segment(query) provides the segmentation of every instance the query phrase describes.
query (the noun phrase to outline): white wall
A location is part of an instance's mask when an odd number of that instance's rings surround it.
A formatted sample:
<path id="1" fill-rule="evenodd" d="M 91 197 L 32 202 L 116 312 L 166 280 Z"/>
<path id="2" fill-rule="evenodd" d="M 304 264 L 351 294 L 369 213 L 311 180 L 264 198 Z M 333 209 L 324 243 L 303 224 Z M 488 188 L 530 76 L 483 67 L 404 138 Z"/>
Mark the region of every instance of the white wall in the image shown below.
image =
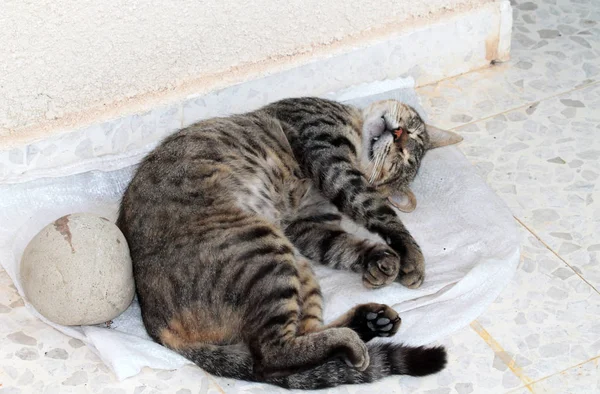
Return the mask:
<path id="1" fill-rule="evenodd" d="M 356 46 L 365 45 L 371 40 L 400 31 L 406 26 L 456 10 L 468 9 L 494 0 L 286 0 L 153 0 L 78 0 L 2 0 L 0 6 L 0 147 L 16 140 L 26 142 L 42 138 L 47 134 L 129 112 L 146 109 L 160 103 L 267 74 Z"/>

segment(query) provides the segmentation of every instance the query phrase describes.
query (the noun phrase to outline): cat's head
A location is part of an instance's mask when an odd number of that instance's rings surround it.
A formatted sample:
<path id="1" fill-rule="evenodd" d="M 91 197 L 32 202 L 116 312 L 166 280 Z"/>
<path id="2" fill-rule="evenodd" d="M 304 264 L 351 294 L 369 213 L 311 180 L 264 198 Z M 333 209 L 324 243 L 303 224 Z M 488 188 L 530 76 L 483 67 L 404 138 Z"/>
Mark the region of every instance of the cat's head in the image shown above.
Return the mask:
<path id="1" fill-rule="evenodd" d="M 425 124 L 416 111 L 409 106 L 395 100 L 386 100 L 373 103 L 363 111 L 362 149 L 361 166 L 369 182 L 381 192 L 390 198 L 391 202 L 402 211 L 411 212 L 416 206 L 416 200 L 408 185 L 416 175 L 423 157 L 427 150 L 460 142 L 463 138 L 454 133 Z"/>

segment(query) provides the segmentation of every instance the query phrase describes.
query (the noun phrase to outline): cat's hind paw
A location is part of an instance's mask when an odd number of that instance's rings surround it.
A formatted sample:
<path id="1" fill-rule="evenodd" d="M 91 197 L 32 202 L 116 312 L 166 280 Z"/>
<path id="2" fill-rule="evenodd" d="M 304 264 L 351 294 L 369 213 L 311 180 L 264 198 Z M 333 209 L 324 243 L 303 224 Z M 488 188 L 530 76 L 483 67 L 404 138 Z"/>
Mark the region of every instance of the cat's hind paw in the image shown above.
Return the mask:
<path id="1" fill-rule="evenodd" d="M 401 319 L 397 312 L 387 305 L 374 303 L 368 303 L 356 307 L 354 315 L 350 321 L 349 325 L 359 336 L 362 340 L 366 342 L 376 337 L 389 337 L 395 335 L 401 325 Z"/>

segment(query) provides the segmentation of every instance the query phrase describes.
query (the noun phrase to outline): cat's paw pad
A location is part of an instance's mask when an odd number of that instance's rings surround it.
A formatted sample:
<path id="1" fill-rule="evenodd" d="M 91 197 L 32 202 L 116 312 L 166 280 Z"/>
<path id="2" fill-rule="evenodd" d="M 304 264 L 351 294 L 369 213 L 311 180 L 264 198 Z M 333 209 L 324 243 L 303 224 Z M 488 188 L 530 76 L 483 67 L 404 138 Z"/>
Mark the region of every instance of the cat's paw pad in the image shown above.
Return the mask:
<path id="1" fill-rule="evenodd" d="M 369 288 L 378 288 L 386 285 L 394 281 L 398 275 L 400 268 L 400 260 L 396 253 L 384 245 L 377 245 L 366 254 L 364 263 L 365 269 L 363 276 L 363 284 Z"/>
<path id="2" fill-rule="evenodd" d="M 366 342 L 376 337 L 389 337 L 395 335 L 399 328 L 401 323 L 401 319 L 397 312 L 387 305 L 374 303 L 369 303 L 357 307 L 353 318 L 350 323 L 350 328 L 357 332 L 361 339 Z"/>

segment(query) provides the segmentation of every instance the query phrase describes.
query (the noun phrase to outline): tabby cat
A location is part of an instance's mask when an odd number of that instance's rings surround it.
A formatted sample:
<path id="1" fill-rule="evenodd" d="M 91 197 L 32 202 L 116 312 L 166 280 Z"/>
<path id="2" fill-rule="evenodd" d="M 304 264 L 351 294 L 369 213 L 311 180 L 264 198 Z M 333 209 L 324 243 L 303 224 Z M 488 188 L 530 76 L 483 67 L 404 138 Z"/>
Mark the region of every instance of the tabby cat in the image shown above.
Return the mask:
<path id="1" fill-rule="evenodd" d="M 318 98 L 298 98 L 279 101 L 251 113 L 202 121 L 171 135 L 142 162 L 123 196 L 118 223 L 129 243 L 134 267 L 135 283 L 145 326 L 152 339 L 181 354 L 212 374 L 300 389 L 314 389 L 352 383 L 370 382 L 389 375 L 406 374 L 419 376 L 434 373 L 445 367 L 446 355 L 444 348 L 409 347 L 388 343 L 366 344 L 371 338 L 394 336 L 400 325 L 400 317 L 390 306 L 372 303 L 357 306 L 327 326 L 322 321 L 322 295 L 308 259 L 335 269 L 357 271 L 366 287 L 379 288 L 395 281 L 414 289 L 424 281 L 424 261 L 420 248 L 399 219 L 387 198 L 397 191 L 412 196 L 406 185 L 415 177 L 425 150 L 456 141 L 456 135 L 426 126 L 413 109 L 396 101 L 380 101 L 363 110 Z M 345 232 L 340 226 L 341 213 L 387 240 L 387 244 L 372 242 Z M 410 202 L 399 207 L 409 210 L 415 205 Z"/>

